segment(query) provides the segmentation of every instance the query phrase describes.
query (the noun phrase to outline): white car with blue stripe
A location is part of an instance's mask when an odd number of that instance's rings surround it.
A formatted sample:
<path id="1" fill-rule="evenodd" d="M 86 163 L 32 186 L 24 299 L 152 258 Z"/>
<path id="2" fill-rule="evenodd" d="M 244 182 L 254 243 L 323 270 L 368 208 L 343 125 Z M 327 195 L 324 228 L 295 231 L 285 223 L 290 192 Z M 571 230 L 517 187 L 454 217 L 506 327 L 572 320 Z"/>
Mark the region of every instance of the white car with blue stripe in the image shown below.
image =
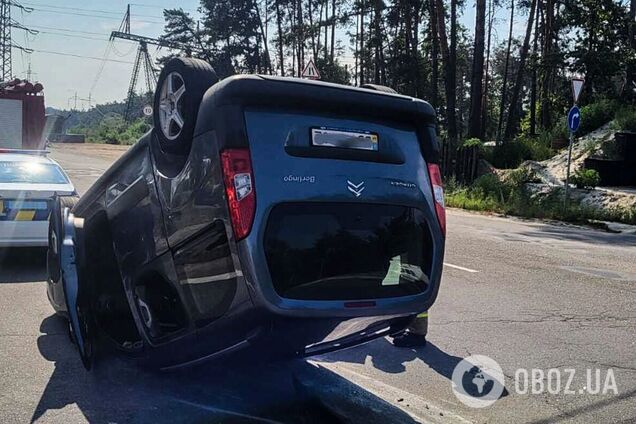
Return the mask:
<path id="1" fill-rule="evenodd" d="M 0 247 L 44 247 L 48 245 L 48 220 L 54 196 L 77 196 L 76 191 L 68 176 L 57 162 L 47 157 L 45 151 L 35 151 L 0 149 Z"/>

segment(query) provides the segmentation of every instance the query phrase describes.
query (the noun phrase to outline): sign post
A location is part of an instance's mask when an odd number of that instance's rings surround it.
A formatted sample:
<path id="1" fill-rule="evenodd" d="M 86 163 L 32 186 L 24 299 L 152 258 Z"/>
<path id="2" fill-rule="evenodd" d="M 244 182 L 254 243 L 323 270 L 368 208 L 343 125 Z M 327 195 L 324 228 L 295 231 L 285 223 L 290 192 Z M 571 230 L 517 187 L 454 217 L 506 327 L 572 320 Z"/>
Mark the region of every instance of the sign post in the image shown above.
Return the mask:
<path id="1" fill-rule="evenodd" d="M 571 162 L 572 152 L 574 140 L 574 135 L 581 123 L 581 112 L 577 105 L 579 97 L 581 93 L 584 84 L 584 80 L 579 78 L 572 79 L 573 101 L 574 105 L 569 111 L 567 118 L 569 131 L 570 132 L 568 154 L 566 177 L 565 186 L 564 208 L 567 209 L 569 198 L 569 186 Z"/>

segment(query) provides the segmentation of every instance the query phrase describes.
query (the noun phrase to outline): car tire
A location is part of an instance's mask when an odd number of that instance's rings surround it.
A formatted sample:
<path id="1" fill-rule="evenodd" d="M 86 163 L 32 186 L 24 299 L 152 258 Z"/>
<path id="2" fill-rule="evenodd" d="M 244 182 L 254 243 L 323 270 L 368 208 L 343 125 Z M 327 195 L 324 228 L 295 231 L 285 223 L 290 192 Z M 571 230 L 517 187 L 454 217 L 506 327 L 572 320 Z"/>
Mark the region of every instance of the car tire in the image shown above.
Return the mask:
<path id="1" fill-rule="evenodd" d="M 49 217 L 48 243 L 47 254 L 47 277 L 48 283 L 53 285 L 53 291 L 58 294 L 63 293 L 61 283 L 62 274 L 61 271 L 61 259 L 60 254 L 63 238 L 63 228 L 62 215 L 65 207 L 72 209 L 78 201 L 78 197 L 56 196 L 53 200 L 51 210 Z M 63 311 L 59 309 L 59 306 L 53 305 L 56 312 L 61 315 Z M 62 302 L 63 306 L 66 303 Z"/>
<path id="2" fill-rule="evenodd" d="M 169 154 L 184 155 L 189 152 L 196 123 L 200 103 L 206 91 L 219 80 L 212 66 L 203 60 L 179 57 L 169 60 L 161 72 L 155 93 L 154 102 L 153 118 L 157 136 L 161 150 Z"/>

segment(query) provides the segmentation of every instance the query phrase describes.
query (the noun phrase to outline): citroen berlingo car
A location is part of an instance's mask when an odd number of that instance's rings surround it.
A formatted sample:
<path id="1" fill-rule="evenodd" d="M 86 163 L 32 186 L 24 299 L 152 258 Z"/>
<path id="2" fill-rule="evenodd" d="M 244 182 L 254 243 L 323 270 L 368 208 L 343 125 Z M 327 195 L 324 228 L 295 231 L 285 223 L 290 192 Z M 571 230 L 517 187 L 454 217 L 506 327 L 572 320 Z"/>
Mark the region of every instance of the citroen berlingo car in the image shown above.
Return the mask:
<path id="1" fill-rule="evenodd" d="M 90 367 L 98 347 L 110 344 L 168 369 L 216 358 L 259 343 L 287 354 L 306 356 L 349 347 L 404 330 L 416 314 L 429 308 L 435 300 L 441 280 L 445 235 L 445 217 L 434 111 L 426 101 L 387 92 L 374 86 L 360 88 L 299 79 L 245 74 L 218 81 L 212 68 L 204 61 L 177 57 L 167 63 L 159 79 L 154 106 L 155 127 L 126 152 L 76 203 L 66 196 L 56 199 L 50 219 L 48 265 L 48 296 L 55 310 L 66 317 L 84 365 Z"/>

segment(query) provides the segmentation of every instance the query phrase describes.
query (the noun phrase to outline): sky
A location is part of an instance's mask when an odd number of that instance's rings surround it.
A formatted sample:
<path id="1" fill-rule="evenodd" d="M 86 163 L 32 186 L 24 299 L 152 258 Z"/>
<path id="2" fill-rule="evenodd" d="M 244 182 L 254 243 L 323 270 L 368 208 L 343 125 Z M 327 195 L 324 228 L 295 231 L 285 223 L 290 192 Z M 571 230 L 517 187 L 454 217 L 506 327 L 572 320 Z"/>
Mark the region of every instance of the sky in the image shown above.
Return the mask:
<path id="1" fill-rule="evenodd" d="M 12 36 L 14 44 L 35 50 L 29 54 L 13 48 L 13 74 L 25 79 L 30 65 L 31 71 L 31 80 L 42 82 L 45 88 L 46 106 L 67 109 L 76 106 L 80 109 L 88 108 L 90 95 L 92 105 L 113 101 L 120 101 L 126 97 L 137 47 L 136 43 L 118 39 L 106 55 L 109 35 L 112 30 L 117 30 L 123 18 L 129 0 L 23 0 L 21 5 L 35 9 L 29 14 L 17 8 L 12 7 L 12 18 L 23 25 L 39 32 L 36 36 L 13 27 Z M 180 7 L 187 11 L 195 11 L 199 4 L 199 0 L 137 0 L 141 3 L 131 3 L 131 32 L 151 37 L 158 37 L 163 31 L 162 8 Z M 471 31 L 474 27 L 474 10 L 471 5 L 465 11 L 460 21 Z M 498 14 L 497 28 L 501 39 L 505 36 L 505 10 Z M 157 56 L 157 50 L 149 45 L 150 55 Z"/>

